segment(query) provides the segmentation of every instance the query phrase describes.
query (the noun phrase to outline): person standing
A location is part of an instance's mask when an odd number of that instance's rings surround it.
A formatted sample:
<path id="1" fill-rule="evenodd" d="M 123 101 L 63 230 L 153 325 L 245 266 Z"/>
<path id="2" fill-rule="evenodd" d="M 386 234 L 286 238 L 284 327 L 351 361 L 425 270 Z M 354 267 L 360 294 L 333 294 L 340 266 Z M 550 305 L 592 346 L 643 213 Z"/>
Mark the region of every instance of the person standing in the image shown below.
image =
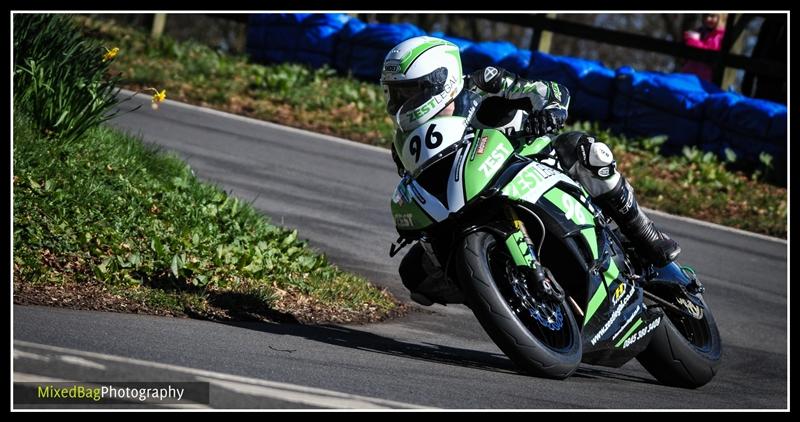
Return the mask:
<path id="1" fill-rule="evenodd" d="M 703 23 L 699 29 L 694 31 L 690 30 L 684 32 L 684 42 L 687 46 L 701 49 L 717 51 L 721 49 L 725 31 L 724 24 L 722 23 L 720 14 L 704 14 L 702 19 Z M 713 74 L 713 68 L 711 63 L 699 62 L 690 60 L 685 63 L 681 69 L 681 72 L 695 74 L 702 79 L 711 83 Z"/>

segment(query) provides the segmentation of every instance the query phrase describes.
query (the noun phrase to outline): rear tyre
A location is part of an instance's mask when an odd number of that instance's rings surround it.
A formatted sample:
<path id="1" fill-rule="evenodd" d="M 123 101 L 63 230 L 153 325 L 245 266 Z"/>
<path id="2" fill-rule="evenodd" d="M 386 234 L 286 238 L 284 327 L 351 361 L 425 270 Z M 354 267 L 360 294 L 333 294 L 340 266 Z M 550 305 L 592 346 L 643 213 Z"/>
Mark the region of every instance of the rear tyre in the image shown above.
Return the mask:
<path id="1" fill-rule="evenodd" d="M 709 382 L 716 375 L 721 359 L 721 341 L 719 332 L 712 314 L 706 306 L 700 320 L 665 309 L 665 316 L 648 346 L 637 358 L 642 365 L 658 380 L 665 385 L 687 388 L 697 388 Z"/>

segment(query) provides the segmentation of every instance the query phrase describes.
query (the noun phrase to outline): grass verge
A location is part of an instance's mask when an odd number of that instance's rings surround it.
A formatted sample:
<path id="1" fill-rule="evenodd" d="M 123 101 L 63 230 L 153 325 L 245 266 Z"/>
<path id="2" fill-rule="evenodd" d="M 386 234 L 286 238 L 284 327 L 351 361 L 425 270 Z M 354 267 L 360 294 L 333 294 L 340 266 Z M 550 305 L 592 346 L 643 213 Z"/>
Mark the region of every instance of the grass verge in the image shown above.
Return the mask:
<path id="1" fill-rule="evenodd" d="M 221 319 L 249 319 L 308 322 L 362 323 L 382 320 L 406 312 L 387 291 L 378 289 L 362 278 L 339 270 L 297 238 L 297 233 L 273 226 L 251 206 L 194 177 L 190 168 L 175 156 L 162 153 L 139 140 L 105 127 L 94 127 L 72 142 L 55 141 L 42 135 L 31 120 L 16 112 L 14 118 L 14 263 L 14 302 L 19 303 Z"/>

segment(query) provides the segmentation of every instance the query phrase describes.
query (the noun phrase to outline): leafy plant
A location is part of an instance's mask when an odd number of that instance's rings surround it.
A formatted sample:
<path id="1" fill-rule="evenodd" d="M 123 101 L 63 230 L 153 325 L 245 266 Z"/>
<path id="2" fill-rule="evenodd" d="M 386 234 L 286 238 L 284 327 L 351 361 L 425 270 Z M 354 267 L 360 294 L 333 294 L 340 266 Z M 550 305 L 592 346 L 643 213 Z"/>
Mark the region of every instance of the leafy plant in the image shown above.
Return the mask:
<path id="1" fill-rule="evenodd" d="M 69 141 L 75 140 L 89 129 L 116 115 L 110 109 L 119 102 L 117 84 L 120 76 L 110 76 L 109 69 L 113 55 L 96 41 L 84 38 L 68 15 L 22 14 L 14 17 L 14 71 L 15 107 L 29 114 L 40 131 L 49 137 Z"/>

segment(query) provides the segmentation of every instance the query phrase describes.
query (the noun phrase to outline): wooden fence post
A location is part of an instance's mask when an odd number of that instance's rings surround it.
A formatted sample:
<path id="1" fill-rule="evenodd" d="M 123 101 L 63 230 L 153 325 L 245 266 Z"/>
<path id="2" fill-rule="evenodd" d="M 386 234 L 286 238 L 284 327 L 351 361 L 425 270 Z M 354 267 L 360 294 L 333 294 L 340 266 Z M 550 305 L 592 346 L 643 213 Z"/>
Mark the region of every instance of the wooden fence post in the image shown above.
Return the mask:
<path id="1" fill-rule="evenodd" d="M 543 53 L 549 53 L 551 48 L 552 41 L 552 37 L 553 33 L 549 31 L 542 31 L 537 48 L 537 50 Z M 555 19 L 557 14 L 553 13 L 550 13 L 546 15 L 548 18 Z"/>
<path id="2" fill-rule="evenodd" d="M 735 68 L 725 67 L 720 87 L 724 90 L 728 90 L 729 87 L 735 83 L 738 70 Z M 734 35 L 736 38 L 731 47 L 729 53 L 740 54 L 743 52 L 745 38 L 742 31 Z M 745 17 L 739 14 L 737 21 L 741 22 Z M 745 28 L 740 24 L 742 30 Z"/>
<path id="3" fill-rule="evenodd" d="M 166 14 L 154 14 L 153 21 L 151 33 L 151 38 L 159 38 L 162 34 L 164 30 L 165 26 L 166 18 Z"/>
<path id="4" fill-rule="evenodd" d="M 539 51 L 545 53 L 549 53 L 550 51 L 552 40 L 552 32 L 543 30 L 538 27 L 534 27 L 534 32 L 531 39 L 530 49 L 534 51 Z M 549 18 L 555 18 L 556 14 L 551 13 L 545 15 Z"/>

